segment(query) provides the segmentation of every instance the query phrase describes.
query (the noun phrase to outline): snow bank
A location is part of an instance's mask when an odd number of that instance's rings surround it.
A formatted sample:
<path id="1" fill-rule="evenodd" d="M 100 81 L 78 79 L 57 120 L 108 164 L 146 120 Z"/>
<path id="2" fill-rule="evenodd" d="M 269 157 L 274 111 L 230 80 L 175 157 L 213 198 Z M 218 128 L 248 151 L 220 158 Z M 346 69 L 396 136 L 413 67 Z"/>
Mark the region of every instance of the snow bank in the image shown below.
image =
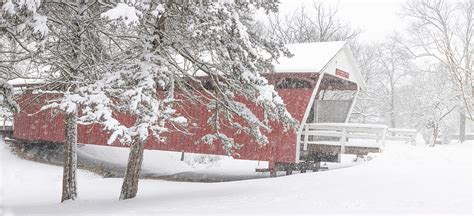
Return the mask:
<path id="1" fill-rule="evenodd" d="M 230 176 L 241 175 L 255 175 L 255 168 L 268 166 L 268 162 L 260 161 L 237 160 L 227 156 L 211 155 L 185 153 L 184 161 L 181 161 L 181 152 L 176 152 L 153 150 L 145 150 L 144 155 L 144 159 L 142 167 L 143 172 L 155 174 L 153 175 L 171 175 L 179 173 L 189 172 L 207 174 L 232 175 Z M 78 148 L 78 154 L 84 155 L 95 159 L 110 163 L 114 163 L 121 166 L 126 166 L 130 149 L 126 148 L 92 145 L 83 145 Z"/>
<path id="2" fill-rule="evenodd" d="M 372 161 L 354 167 L 322 172 L 301 174 L 283 177 L 221 183 L 193 183 L 152 180 L 141 180 L 137 199 L 118 201 L 121 179 L 104 179 L 87 172 L 79 171 L 78 176 L 79 200 L 59 204 L 62 168 L 22 160 L 13 156 L 2 147 L 1 149 L 3 177 L 1 184 L 5 214 L 35 214 L 58 215 L 69 214 L 90 215 L 109 214 L 113 215 L 200 214 L 286 214 L 291 215 L 298 214 L 335 213 L 344 214 L 367 213 L 378 214 L 382 213 L 445 214 L 463 213 L 470 214 L 472 210 L 472 142 L 463 144 L 447 145 L 433 147 L 419 147 L 389 142 L 386 147 L 385 152 L 376 156 Z"/>
<path id="3" fill-rule="evenodd" d="M 144 160 L 142 166 L 142 170 L 146 172 L 153 173 L 161 175 L 168 175 L 173 174 L 177 172 L 184 172 L 193 170 L 193 168 L 184 162 L 180 161 L 180 153 L 174 152 L 159 151 L 155 151 L 145 150 L 144 155 Z M 105 146 L 91 145 L 84 145 L 77 149 L 79 154 L 84 154 L 90 157 L 107 162 L 112 162 L 126 167 L 129 153 L 129 149 L 127 148 Z"/>

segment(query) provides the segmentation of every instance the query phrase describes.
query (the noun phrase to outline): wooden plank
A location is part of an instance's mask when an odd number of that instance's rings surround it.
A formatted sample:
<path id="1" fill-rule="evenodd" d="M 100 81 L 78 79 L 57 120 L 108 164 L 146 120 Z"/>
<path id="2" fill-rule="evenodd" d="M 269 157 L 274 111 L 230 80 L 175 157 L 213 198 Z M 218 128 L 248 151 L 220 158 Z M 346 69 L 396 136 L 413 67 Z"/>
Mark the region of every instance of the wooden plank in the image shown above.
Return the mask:
<path id="1" fill-rule="evenodd" d="M 269 172 L 272 171 L 268 168 L 257 168 L 256 167 L 255 172 Z"/>
<path id="2" fill-rule="evenodd" d="M 340 142 L 338 141 L 310 141 L 309 140 L 308 145 L 323 145 L 336 146 L 340 146 Z"/>
<path id="3" fill-rule="evenodd" d="M 308 130 L 308 126 L 307 128 L 306 124 L 303 132 L 304 134 L 304 138 L 303 145 L 304 143 L 303 147 L 304 146 L 303 150 L 306 151 L 308 148 L 308 143 L 309 135 L 307 134 Z"/>
<path id="4" fill-rule="evenodd" d="M 347 137 L 350 138 L 354 138 L 369 139 L 381 139 L 381 136 L 380 135 L 364 134 L 348 134 Z"/>
<path id="5" fill-rule="evenodd" d="M 319 129 L 338 128 L 359 128 L 378 129 L 385 129 L 389 128 L 385 125 L 365 124 L 360 124 L 342 123 L 310 123 L 306 124 L 311 129 Z"/>
<path id="6" fill-rule="evenodd" d="M 347 134 L 345 129 L 343 129 L 342 134 L 342 136 L 340 140 L 341 144 L 341 152 L 339 153 L 343 154 L 344 153 L 345 143 L 346 145 Z"/>
<path id="7" fill-rule="evenodd" d="M 311 131 L 313 132 L 309 132 L 305 135 L 313 136 L 330 137 L 342 137 L 343 132 L 337 132 L 319 131 Z M 371 139 L 381 139 L 381 135 L 373 134 L 358 134 L 346 133 L 346 138 L 352 138 Z"/>
<path id="8" fill-rule="evenodd" d="M 331 155 L 340 155 L 341 147 L 341 146 L 326 145 L 320 144 L 318 145 L 312 145 L 308 147 L 309 155 L 311 155 L 315 153 Z M 366 155 L 369 153 L 378 153 L 382 150 L 380 148 L 370 147 L 362 147 L 350 146 L 346 146 L 345 149 L 345 154 Z M 328 162 L 338 162 L 336 161 L 325 161 Z"/>
<path id="9" fill-rule="evenodd" d="M 410 141 L 414 138 L 410 137 L 400 136 L 393 136 L 390 135 L 386 136 L 387 141 L 388 140 L 403 141 Z"/>
<path id="10" fill-rule="evenodd" d="M 388 132 L 393 132 L 401 134 L 416 134 L 417 132 L 417 130 L 413 129 L 397 128 L 387 128 Z"/>
<path id="11" fill-rule="evenodd" d="M 333 133 L 336 135 L 341 135 L 342 131 L 344 130 L 348 133 L 346 134 L 382 134 L 384 130 L 378 130 L 380 129 L 372 130 L 359 129 L 347 128 L 341 128 L 339 129 L 311 129 L 306 133 L 313 134 L 321 133 L 324 134 L 329 134 Z"/>
<path id="12" fill-rule="evenodd" d="M 370 153 L 378 153 L 382 150 L 380 148 L 362 147 L 347 146 L 346 150 L 346 154 L 364 155 L 366 155 Z"/>
<path id="13" fill-rule="evenodd" d="M 305 135 L 313 136 L 317 136 L 332 137 L 340 137 L 342 136 L 342 132 L 328 131 L 308 131 L 310 132 L 306 132 Z"/>
<path id="14" fill-rule="evenodd" d="M 382 132 L 381 145 L 382 147 L 385 146 L 386 135 L 388 134 L 386 134 L 387 130 L 385 130 Z"/>
<path id="15" fill-rule="evenodd" d="M 341 146 L 341 143 L 338 141 L 309 141 L 308 144 L 308 146 L 315 145 L 320 145 L 337 146 Z M 378 144 L 370 144 L 366 145 L 356 144 L 348 142 L 344 145 L 346 146 L 361 147 L 376 148 L 380 148 L 380 145 Z"/>

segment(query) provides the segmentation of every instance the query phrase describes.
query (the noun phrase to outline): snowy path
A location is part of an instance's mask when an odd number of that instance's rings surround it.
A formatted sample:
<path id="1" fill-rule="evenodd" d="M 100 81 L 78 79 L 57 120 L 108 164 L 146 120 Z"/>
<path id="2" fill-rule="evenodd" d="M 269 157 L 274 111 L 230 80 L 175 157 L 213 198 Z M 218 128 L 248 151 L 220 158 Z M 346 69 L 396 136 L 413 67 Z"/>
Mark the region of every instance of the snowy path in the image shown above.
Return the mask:
<path id="1" fill-rule="evenodd" d="M 6 213 L 20 214 L 80 214 L 84 215 L 95 214 L 163 214 L 186 213 L 190 214 L 209 213 L 231 214 L 236 213 L 266 214 L 323 213 L 471 213 L 472 209 L 472 144 L 441 146 L 435 148 L 415 147 L 399 144 L 388 145 L 384 154 L 367 163 L 354 167 L 323 172 L 302 174 L 275 178 L 271 178 L 221 183 L 198 183 L 172 182 L 156 180 L 141 180 L 138 198 L 131 200 L 117 201 L 122 179 L 103 179 L 91 173 L 80 171 L 78 182 L 80 200 L 59 204 L 62 171 L 60 167 L 46 165 L 18 159 L 6 151 L 2 143 L 1 174 L 0 186 L 2 190 L 0 202 Z"/>

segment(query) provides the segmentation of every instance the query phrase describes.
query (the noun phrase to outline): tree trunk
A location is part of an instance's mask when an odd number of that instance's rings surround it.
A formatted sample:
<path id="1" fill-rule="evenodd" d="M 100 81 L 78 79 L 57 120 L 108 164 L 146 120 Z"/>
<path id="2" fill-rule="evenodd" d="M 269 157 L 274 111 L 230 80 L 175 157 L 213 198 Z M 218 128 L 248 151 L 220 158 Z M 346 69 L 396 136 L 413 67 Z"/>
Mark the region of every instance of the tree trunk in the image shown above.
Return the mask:
<path id="1" fill-rule="evenodd" d="M 462 107 L 461 106 L 460 113 L 460 122 L 459 127 L 460 125 L 459 134 L 459 140 L 461 143 L 465 141 L 466 129 L 466 118 L 465 109 Z"/>
<path id="2" fill-rule="evenodd" d="M 135 137 L 130 147 L 130 151 L 129 156 L 127 167 L 121 190 L 120 199 L 121 200 L 133 198 L 136 196 L 138 189 L 138 184 L 140 171 L 143 159 L 144 145 L 145 141 L 137 137 Z"/>
<path id="3" fill-rule="evenodd" d="M 396 125 L 395 114 L 392 112 L 390 116 L 390 124 L 391 128 L 396 128 Z"/>
<path id="4" fill-rule="evenodd" d="M 64 155 L 63 176 L 63 180 L 62 195 L 61 202 L 68 200 L 75 200 L 77 196 L 77 183 L 76 179 L 77 157 L 77 151 L 76 153 L 77 145 L 77 112 L 66 113 L 66 120 L 64 142 Z"/>
<path id="5" fill-rule="evenodd" d="M 436 127 L 433 127 L 433 131 L 430 141 L 430 147 L 434 147 L 436 143 L 436 142 L 439 132 L 438 126 L 434 126 Z"/>
<path id="6" fill-rule="evenodd" d="M 394 86 L 392 83 L 391 87 L 390 104 L 390 127 L 392 128 L 396 128 L 395 105 L 395 99 Z"/>
<path id="7" fill-rule="evenodd" d="M 3 96 L 3 105 L 7 107 L 12 113 L 16 113 L 20 111 L 20 108 L 16 102 L 13 98 L 13 88 L 6 80 L 0 79 L 0 96 Z"/>

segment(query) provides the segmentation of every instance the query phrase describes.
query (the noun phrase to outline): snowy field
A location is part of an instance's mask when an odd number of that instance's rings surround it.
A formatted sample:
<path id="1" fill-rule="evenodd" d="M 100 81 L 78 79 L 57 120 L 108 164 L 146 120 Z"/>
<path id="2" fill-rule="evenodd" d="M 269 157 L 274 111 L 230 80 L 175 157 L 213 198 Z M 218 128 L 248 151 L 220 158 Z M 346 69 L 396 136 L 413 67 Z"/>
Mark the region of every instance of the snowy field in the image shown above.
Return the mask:
<path id="1" fill-rule="evenodd" d="M 472 142 L 470 143 L 439 146 L 434 148 L 422 147 L 415 147 L 399 143 L 388 143 L 384 153 L 378 155 L 371 161 L 347 168 L 315 173 L 298 174 L 289 176 L 219 183 L 202 183 L 174 182 L 159 180 L 140 180 L 138 198 L 124 201 L 118 200 L 122 179 L 116 178 L 102 178 L 92 173 L 80 170 L 78 177 L 79 200 L 60 204 L 61 184 L 62 171 L 61 167 L 43 164 L 19 159 L 12 155 L 1 142 L 0 190 L 1 215 L 24 215 L 29 214 L 62 215 L 66 214 L 81 215 L 131 215 L 198 214 L 296 214 L 335 213 L 339 214 L 368 213 L 377 214 L 381 213 L 446 214 L 472 214 L 473 199 L 472 194 Z M 149 165 L 154 161 L 150 160 L 144 164 L 146 168 L 150 169 L 157 165 Z M 224 160 L 225 167 L 234 160 Z M 233 166 L 249 166 L 242 162 Z M 100 154 L 100 152 L 88 150 L 93 154 Z M 178 167 L 184 171 L 190 167 Z M 103 157 L 111 156 L 104 153 Z"/>

